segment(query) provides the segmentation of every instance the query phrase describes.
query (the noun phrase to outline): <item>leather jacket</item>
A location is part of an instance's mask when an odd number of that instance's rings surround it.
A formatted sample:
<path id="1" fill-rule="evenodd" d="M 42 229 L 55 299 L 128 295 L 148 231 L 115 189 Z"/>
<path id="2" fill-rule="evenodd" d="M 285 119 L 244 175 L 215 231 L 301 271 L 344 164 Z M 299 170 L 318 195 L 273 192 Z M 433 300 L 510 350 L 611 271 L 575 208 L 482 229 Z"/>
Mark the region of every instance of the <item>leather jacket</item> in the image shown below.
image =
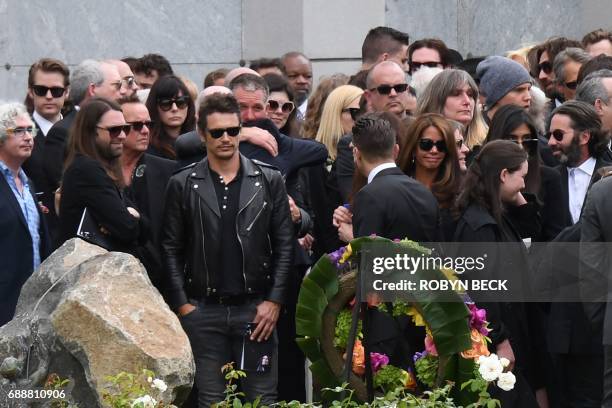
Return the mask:
<path id="1" fill-rule="evenodd" d="M 217 199 L 208 166 L 209 160 L 205 159 L 183 169 L 170 178 L 166 192 L 166 201 L 161 242 L 163 259 L 167 281 L 167 299 L 171 308 L 177 308 L 187 303 L 189 298 L 198 298 L 217 295 L 217 275 L 220 271 L 209 270 L 206 260 L 219 255 L 212 252 L 211 245 L 206 245 L 206 240 L 216 240 L 220 235 L 220 213 Z M 267 300 L 282 304 L 286 298 L 293 247 L 294 234 L 284 182 L 279 172 L 267 164 L 254 161 L 240 155 L 242 178 L 240 190 L 239 209 L 235 222 L 237 236 L 243 254 L 243 274 L 246 294 L 260 294 Z"/>

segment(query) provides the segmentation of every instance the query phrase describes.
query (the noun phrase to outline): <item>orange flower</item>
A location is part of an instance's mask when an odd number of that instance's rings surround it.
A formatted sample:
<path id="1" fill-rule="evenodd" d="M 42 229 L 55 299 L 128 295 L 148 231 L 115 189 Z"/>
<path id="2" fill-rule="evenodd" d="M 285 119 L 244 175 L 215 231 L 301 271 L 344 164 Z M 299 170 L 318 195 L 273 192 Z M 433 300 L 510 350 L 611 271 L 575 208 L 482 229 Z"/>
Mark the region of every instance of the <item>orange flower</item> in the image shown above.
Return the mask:
<path id="1" fill-rule="evenodd" d="M 360 340 L 356 339 L 353 350 L 352 371 L 357 375 L 361 376 L 365 374 L 365 351 L 363 346 Z M 346 353 L 344 353 L 343 358 L 346 359 Z"/>
<path id="2" fill-rule="evenodd" d="M 472 348 L 461 353 L 461 357 L 468 359 L 476 359 L 480 356 L 489 356 L 490 353 L 487 346 L 485 337 L 476 329 L 472 329 L 471 334 Z"/>
<path id="3" fill-rule="evenodd" d="M 411 371 L 406 371 L 402 370 L 404 375 L 404 387 L 407 389 L 412 389 L 410 390 L 416 389 L 417 384 L 414 376 Z"/>

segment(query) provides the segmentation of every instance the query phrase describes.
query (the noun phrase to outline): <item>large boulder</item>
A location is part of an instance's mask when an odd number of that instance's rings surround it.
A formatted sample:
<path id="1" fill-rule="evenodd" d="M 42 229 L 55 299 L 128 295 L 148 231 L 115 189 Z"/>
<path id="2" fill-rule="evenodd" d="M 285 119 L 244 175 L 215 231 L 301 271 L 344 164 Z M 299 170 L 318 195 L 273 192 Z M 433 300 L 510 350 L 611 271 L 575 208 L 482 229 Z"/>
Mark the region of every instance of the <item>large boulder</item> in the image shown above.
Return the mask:
<path id="1" fill-rule="evenodd" d="M 104 377 L 124 372 L 138 373 L 143 368 L 151 370 L 169 386 L 160 399 L 166 403 L 180 403 L 187 395 L 192 385 L 195 369 L 190 344 L 177 318 L 169 309 L 160 294 L 152 285 L 142 264 L 129 254 L 107 251 L 78 239 L 71 239 L 49 257 L 24 285 L 19 300 L 15 318 L 0 329 L 0 382 L 6 386 L 39 387 L 51 372 L 70 380 L 72 400 L 81 406 L 100 406 L 103 392 L 109 386 Z"/>

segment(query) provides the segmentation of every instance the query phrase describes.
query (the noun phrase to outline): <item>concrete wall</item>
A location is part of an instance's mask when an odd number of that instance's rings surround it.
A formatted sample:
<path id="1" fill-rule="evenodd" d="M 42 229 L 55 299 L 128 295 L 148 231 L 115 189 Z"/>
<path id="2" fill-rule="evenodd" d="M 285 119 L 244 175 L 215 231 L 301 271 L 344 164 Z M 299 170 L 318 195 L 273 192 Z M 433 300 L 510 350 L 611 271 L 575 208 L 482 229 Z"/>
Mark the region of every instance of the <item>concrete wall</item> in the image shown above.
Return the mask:
<path id="1" fill-rule="evenodd" d="M 24 99 L 29 65 L 42 56 L 56 57 L 74 65 L 85 58 L 119 58 L 130 55 L 139 56 L 148 52 L 156 52 L 168 57 L 178 75 L 186 75 L 200 85 L 206 73 L 216 68 L 237 66 L 241 59 L 278 56 L 290 50 L 303 51 L 313 59 L 315 77 L 336 72 L 354 73 L 360 66 L 361 43 L 369 28 L 379 25 L 388 25 L 408 32 L 412 40 L 429 36 L 439 37 L 465 55 L 499 54 L 527 42 L 536 42 L 552 35 L 564 35 L 577 38 L 596 27 L 612 28 L 612 8 L 609 0 L 517 0 L 512 2 L 499 0 L 293 0 L 107 0 L 102 2 L 93 0 L 30 0 L 24 1 L 0 0 L 0 99 Z"/>

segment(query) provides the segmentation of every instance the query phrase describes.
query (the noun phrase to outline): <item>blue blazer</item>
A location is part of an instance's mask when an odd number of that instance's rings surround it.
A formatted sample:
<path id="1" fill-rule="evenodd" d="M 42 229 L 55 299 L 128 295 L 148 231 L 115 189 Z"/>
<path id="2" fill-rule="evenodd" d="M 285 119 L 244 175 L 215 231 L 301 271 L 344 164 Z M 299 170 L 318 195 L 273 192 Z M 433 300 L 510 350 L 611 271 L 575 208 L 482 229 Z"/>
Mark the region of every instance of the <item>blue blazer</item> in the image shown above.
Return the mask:
<path id="1" fill-rule="evenodd" d="M 0 326 L 12 319 L 14 314 L 21 288 L 33 272 L 33 254 L 32 241 L 25 218 L 11 188 L 4 177 L 0 175 Z M 48 256 L 50 248 L 47 230 L 43 215 L 37 205 L 39 216 L 40 251 L 41 261 Z M 31 189 L 29 192 L 37 203 L 36 197 Z"/>

